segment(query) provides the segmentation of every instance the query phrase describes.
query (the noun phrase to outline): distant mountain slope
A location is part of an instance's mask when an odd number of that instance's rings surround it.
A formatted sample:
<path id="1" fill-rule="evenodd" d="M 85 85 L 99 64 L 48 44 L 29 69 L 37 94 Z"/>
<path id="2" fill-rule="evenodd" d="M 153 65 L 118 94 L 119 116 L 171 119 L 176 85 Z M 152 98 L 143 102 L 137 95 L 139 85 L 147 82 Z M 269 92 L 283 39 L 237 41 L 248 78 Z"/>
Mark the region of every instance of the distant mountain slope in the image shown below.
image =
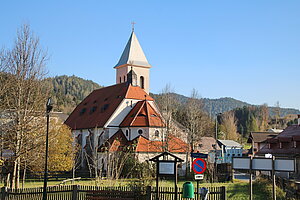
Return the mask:
<path id="1" fill-rule="evenodd" d="M 216 114 L 225 112 L 237 108 L 241 108 L 245 106 L 254 106 L 250 104 L 233 98 L 227 97 L 222 97 L 224 98 L 215 99 L 203 98 L 201 99 L 203 104 L 204 110 L 212 116 L 215 116 Z M 280 116 L 285 116 L 291 114 L 300 114 L 300 112 L 298 109 L 288 108 L 280 108 Z M 178 100 L 181 103 L 186 103 L 188 100 L 190 98 L 179 94 L 173 93 L 174 98 Z M 275 111 L 276 107 L 269 107 L 269 114 L 272 116 L 276 115 Z M 150 94 L 154 97 L 152 98 L 158 99 L 159 95 L 160 94 Z M 201 103 L 201 101 L 198 102 Z"/>
<path id="2" fill-rule="evenodd" d="M 58 76 L 51 78 L 45 79 L 51 86 L 53 99 L 56 105 L 56 110 L 62 111 L 66 113 L 70 113 L 81 101 L 95 89 L 101 88 L 101 86 L 93 81 L 87 80 L 74 76 L 62 76 Z M 244 106 L 251 106 L 251 104 L 228 97 L 216 99 L 203 98 L 202 100 L 205 111 L 214 117 L 217 113 L 222 113 L 236 108 L 240 108 Z M 280 108 L 280 115 L 283 116 L 290 114 L 300 114 L 299 110 L 291 108 Z M 179 94 L 173 93 L 174 98 L 178 100 L 179 102 L 184 103 L 188 101 L 189 97 L 184 96 Z M 269 111 L 271 116 L 275 115 L 275 107 L 269 107 Z M 159 96 L 159 94 L 151 94 L 156 100 Z M 198 102 L 201 103 L 201 101 Z"/>
<path id="3" fill-rule="evenodd" d="M 63 75 L 65 76 L 58 76 L 51 78 L 47 78 L 46 80 L 52 89 L 52 93 L 51 95 L 53 100 L 55 104 L 55 107 L 54 107 L 57 111 L 61 111 L 65 113 L 69 113 L 88 95 L 94 90 L 102 87 L 98 84 L 90 80 L 86 80 L 75 76 L 69 76 Z"/>

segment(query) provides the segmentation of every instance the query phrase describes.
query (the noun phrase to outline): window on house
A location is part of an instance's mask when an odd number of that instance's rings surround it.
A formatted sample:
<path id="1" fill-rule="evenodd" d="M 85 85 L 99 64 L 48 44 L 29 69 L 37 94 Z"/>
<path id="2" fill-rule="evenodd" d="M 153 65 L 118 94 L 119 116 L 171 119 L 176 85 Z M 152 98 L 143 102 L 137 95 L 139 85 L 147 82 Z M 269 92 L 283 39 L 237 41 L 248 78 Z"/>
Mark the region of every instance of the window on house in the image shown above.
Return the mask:
<path id="1" fill-rule="evenodd" d="M 143 130 L 139 129 L 141 130 L 138 130 L 138 132 L 140 135 L 143 134 Z"/>
<path id="2" fill-rule="evenodd" d="M 155 132 L 155 136 L 158 137 L 159 137 L 159 131 L 157 129 Z"/>
<path id="3" fill-rule="evenodd" d="M 126 130 L 126 136 L 127 138 L 129 134 L 129 130 Z"/>
<path id="4" fill-rule="evenodd" d="M 80 111 L 80 115 L 82 115 L 86 112 L 86 108 L 84 108 Z"/>
<path id="5" fill-rule="evenodd" d="M 95 106 L 90 109 L 90 114 L 91 114 L 97 110 L 97 106 Z"/>
<path id="6" fill-rule="evenodd" d="M 140 86 L 143 90 L 144 88 L 144 77 L 142 75 L 140 78 Z"/>
<path id="7" fill-rule="evenodd" d="M 109 106 L 109 104 L 106 104 L 101 107 L 101 112 L 104 112 L 106 109 L 107 111 L 107 109 Z"/>

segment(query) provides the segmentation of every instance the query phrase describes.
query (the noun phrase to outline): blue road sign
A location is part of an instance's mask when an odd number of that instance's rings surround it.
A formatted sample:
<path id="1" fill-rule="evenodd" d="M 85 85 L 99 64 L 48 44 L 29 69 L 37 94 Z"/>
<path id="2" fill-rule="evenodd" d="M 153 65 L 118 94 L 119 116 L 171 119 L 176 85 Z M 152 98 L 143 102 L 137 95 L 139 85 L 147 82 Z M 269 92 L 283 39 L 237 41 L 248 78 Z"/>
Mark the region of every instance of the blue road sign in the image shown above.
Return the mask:
<path id="1" fill-rule="evenodd" d="M 198 158 L 194 160 L 192 166 L 193 171 L 197 174 L 201 174 L 205 172 L 206 168 L 206 161 L 200 158 Z"/>

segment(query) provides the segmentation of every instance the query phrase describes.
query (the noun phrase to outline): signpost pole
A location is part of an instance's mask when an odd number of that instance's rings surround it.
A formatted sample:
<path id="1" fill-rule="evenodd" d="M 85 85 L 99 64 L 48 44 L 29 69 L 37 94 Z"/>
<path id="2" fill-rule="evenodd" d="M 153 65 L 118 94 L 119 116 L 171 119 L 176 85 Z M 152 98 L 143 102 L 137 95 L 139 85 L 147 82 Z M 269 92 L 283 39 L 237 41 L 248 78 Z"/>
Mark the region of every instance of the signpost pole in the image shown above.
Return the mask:
<path id="1" fill-rule="evenodd" d="M 177 198 L 178 194 L 177 181 L 177 162 L 175 162 L 174 167 L 175 165 L 175 170 L 174 168 L 175 174 L 175 178 L 174 176 L 175 180 L 175 182 L 174 180 L 175 184 L 175 200 L 179 199 Z"/>
<path id="2" fill-rule="evenodd" d="M 157 162 L 156 166 L 157 164 L 157 168 L 156 172 L 157 170 L 156 179 L 156 200 L 159 200 L 159 184 L 158 186 L 159 182 L 159 176 L 158 175 L 159 171 L 158 173 L 159 168 L 159 164 Z"/>
<path id="3" fill-rule="evenodd" d="M 276 200 L 276 184 L 275 169 L 275 156 L 273 156 L 272 159 L 272 178 L 273 182 L 272 180 L 273 184 L 273 200 Z"/>
<path id="4" fill-rule="evenodd" d="M 249 169 L 250 175 L 249 182 L 250 186 L 249 191 L 250 194 L 249 199 L 252 200 L 253 189 L 252 176 L 252 161 L 253 157 L 251 155 L 250 160 L 250 171 Z"/>
<path id="5" fill-rule="evenodd" d="M 197 180 L 197 191 L 196 195 L 197 193 L 197 198 L 195 199 L 199 200 L 199 180 Z"/>

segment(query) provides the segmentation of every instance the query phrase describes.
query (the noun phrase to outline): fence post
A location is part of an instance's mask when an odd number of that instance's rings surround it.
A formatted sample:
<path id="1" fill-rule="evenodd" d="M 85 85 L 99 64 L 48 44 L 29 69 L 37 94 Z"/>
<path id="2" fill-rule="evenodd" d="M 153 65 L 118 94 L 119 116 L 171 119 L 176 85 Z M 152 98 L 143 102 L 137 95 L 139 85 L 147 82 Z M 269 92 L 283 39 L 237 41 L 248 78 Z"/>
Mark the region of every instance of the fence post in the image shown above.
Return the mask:
<path id="1" fill-rule="evenodd" d="M 2 187 L 1 190 L 1 200 L 5 200 L 6 194 L 6 187 Z"/>
<path id="2" fill-rule="evenodd" d="M 151 186 L 147 186 L 146 189 L 146 200 L 151 200 Z"/>
<path id="3" fill-rule="evenodd" d="M 78 185 L 73 185 L 72 192 L 72 200 L 77 200 L 78 192 Z"/>
<path id="4" fill-rule="evenodd" d="M 226 200 L 226 187 L 224 186 L 222 186 L 222 199 L 225 200 Z"/>

